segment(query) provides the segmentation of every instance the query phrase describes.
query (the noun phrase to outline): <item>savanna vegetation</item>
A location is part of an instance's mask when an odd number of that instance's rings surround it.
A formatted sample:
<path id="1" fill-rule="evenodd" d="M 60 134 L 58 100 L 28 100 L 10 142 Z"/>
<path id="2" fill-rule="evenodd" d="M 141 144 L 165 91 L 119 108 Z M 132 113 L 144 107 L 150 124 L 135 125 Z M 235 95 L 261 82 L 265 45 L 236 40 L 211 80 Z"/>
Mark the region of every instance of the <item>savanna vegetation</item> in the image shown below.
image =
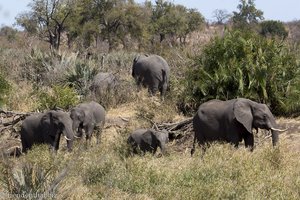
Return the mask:
<path id="1" fill-rule="evenodd" d="M 185 119 L 193 115 L 200 104 L 214 98 L 225 100 L 240 97 L 244 97 L 259 102 L 266 103 L 278 118 L 279 124 L 299 124 L 300 103 L 300 21 L 286 22 L 264 20 L 263 11 L 256 9 L 254 0 L 241 0 L 237 6 L 238 11 L 230 14 L 223 10 L 215 10 L 216 23 L 207 23 L 202 15 L 197 10 L 174 4 L 170 1 L 159 0 L 154 3 L 149 1 L 139 4 L 132 0 L 32 0 L 29 12 L 21 13 L 16 19 L 19 29 L 4 26 L 0 30 L 0 100 L 1 109 L 19 112 L 37 112 L 59 107 L 67 111 L 80 102 L 95 100 L 107 109 L 107 120 L 100 146 L 94 144 L 87 149 L 77 140 L 72 153 L 67 153 L 64 141 L 56 155 L 51 154 L 46 146 L 40 145 L 18 158 L 2 156 L 0 166 L 0 199 L 40 199 L 42 194 L 44 199 L 300 199 L 299 130 L 296 128 L 280 136 L 280 146 L 276 148 L 271 147 L 270 138 L 263 132 L 256 133 L 256 149 L 252 153 L 242 147 L 237 150 L 230 145 L 214 143 L 202 158 L 200 150 L 191 158 L 192 132 L 179 132 L 182 138 L 168 143 L 168 155 L 162 157 L 158 155 L 130 156 L 126 141 L 131 131 L 137 128 L 148 128 L 154 124 L 171 123 Z M 138 92 L 131 74 L 132 62 L 135 56 L 143 53 L 160 55 L 166 59 L 171 68 L 171 85 L 164 102 L 160 102 L 157 98 L 148 98 L 146 91 Z M 99 72 L 111 72 L 118 77 L 120 84 L 106 95 L 97 98 L 90 93 L 89 87 L 93 78 Z M 9 129 L 1 127 L 1 149 L 12 141 L 17 141 L 20 122 Z M 12 119 L 5 118 L 0 122 Z"/>

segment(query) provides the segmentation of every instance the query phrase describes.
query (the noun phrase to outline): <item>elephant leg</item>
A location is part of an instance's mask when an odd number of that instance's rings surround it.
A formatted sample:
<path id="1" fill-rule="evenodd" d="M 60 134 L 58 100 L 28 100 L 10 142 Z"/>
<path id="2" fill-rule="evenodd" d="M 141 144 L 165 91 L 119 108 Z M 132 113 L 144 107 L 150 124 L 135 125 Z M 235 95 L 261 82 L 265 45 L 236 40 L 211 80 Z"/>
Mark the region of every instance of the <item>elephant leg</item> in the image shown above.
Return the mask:
<path id="1" fill-rule="evenodd" d="M 161 100 L 162 99 L 163 101 L 166 94 L 167 89 L 167 85 L 165 82 L 160 89 Z"/>
<path id="2" fill-rule="evenodd" d="M 23 138 L 21 141 L 22 141 L 22 151 L 23 153 L 27 153 L 27 152 L 29 148 L 29 144 L 28 146 L 26 142 Z"/>
<path id="3" fill-rule="evenodd" d="M 98 124 L 96 127 L 96 144 L 99 144 L 101 142 L 101 138 L 102 132 L 104 126 L 104 122 L 102 121 L 99 126 Z"/>
<path id="4" fill-rule="evenodd" d="M 140 77 L 139 76 L 136 80 L 137 88 L 138 93 L 140 91 L 142 87 L 142 83 L 143 79 Z"/>
<path id="5" fill-rule="evenodd" d="M 92 134 L 94 130 L 94 126 L 92 125 L 90 125 L 85 128 L 86 136 L 86 145 L 91 145 L 91 140 Z"/>
<path id="6" fill-rule="evenodd" d="M 250 133 L 249 133 L 245 135 L 244 139 L 245 143 L 245 147 L 250 149 L 250 151 L 253 151 L 254 147 L 254 135 Z"/>

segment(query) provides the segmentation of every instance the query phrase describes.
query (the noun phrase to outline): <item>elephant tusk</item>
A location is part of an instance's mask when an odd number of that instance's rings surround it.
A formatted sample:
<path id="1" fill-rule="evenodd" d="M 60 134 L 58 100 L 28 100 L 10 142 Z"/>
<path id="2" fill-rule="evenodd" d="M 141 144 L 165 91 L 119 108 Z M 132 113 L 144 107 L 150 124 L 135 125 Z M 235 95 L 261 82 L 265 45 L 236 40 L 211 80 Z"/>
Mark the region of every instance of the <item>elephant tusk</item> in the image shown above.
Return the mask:
<path id="1" fill-rule="evenodd" d="M 280 132 L 284 132 L 288 130 L 288 128 L 284 129 L 280 129 L 274 128 L 272 126 L 271 130 Z"/>
<path id="2" fill-rule="evenodd" d="M 75 135 L 73 136 L 78 139 L 82 137 L 79 137 Z"/>
<path id="3" fill-rule="evenodd" d="M 63 137 L 68 141 L 72 140 L 70 139 L 65 136 Z"/>

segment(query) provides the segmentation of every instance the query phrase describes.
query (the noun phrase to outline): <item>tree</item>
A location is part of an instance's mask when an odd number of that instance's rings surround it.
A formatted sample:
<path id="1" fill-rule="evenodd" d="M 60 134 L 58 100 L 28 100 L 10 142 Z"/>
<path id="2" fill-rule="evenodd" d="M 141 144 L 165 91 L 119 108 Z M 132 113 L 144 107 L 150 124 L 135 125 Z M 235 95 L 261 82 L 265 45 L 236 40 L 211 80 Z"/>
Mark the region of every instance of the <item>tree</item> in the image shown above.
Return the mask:
<path id="1" fill-rule="evenodd" d="M 216 23 L 220 25 L 224 24 L 231 16 L 226 10 L 221 10 L 217 9 L 213 11 L 213 17 L 216 18 L 217 22 Z"/>
<path id="2" fill-rule="evenodd" d="M 61 35 L 65 28 L 65 23 L 69 16 L 72 11 L 72 0 L 34 0 L 30 5 L 31 11 L 22 14 L 17 17 L 17 23 L 30 33 L 37 34 L 41 38 L 49 43 L 51 48 L 58 50 L 60 46 L 61 39 Z"/>
<path id="3" fill-rule="evenodd" d="M 264 19 L 263 15 L 263 11 L 256 9 L 254 1 L 256 0 L 240 0 L 240 4 L 237 7 L 239 11 L 240 12 L 233 12 L 233 16 L 232 19 L 235 26 L 235 27 L 240 28 L 246 28 L 252 25 L 254 25 L 258 23 L 259 21 Z"/>
<path id="4" fill-rule="evenodd" d="M 151 20 L 152 28 L 152 34 L 158 34 L 160 38 L 160 42 L 166 39 L 167 36 L 175 39 L 180 38 L 184 41 L 187 35 L 193 31 L 200 29 L 201 25 L 204 23 L 204 19 L 202 15 L 194 9 L 188 9 L 181 5 L 174 5 L 173 3 L 161 0 L 156 0 L 156 4 L 153 8 L 152 16 Z"/>
<path id="5" fill-rule="evenodd" d="M 288 35 L 288 33 L 285 28 L 283 23 L 279 21 L 269 20 L 267 21 L 263 21 L 265 22 L 260 23 L 261 29 L 260 33 L 264 36 L 269 36 L 267 35 L 274 36 L 279 36 L 281 38 L 285 39 Z"/>

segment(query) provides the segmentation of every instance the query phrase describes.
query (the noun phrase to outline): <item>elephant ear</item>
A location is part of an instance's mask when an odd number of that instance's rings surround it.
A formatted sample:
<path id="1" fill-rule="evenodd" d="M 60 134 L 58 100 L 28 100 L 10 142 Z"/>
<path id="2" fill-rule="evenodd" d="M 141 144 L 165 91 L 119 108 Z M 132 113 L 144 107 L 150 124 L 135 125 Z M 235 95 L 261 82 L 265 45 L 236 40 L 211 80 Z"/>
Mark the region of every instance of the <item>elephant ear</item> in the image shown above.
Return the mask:
<path id="1" fill-rule="evenodd" d="M 78 110 L 77 116 L 78 116 L 79 121 L 84 122 L 86 114 L 85 113 L 83 109 L 79 109 L 81 110 Z"/>
<path id="2" fill-rule="evenodd" d="M 49 112 L 45 113 L 41 119 L 41 123 L 43 132 L 46 133 L 46 131 L 49 135 L 54 136 L 55 136 L 54 127 L 54 119 L 53 114 L 52 112 Z"/>
<path id="3" fill-rule="evenodd" d="M 237 121 L 241 123 L 247 130 L 250 133 L 252 133 L 252 129 L 253 117 L 251 109 L 250 104 L 243 100 L 238 99 L 234 104 L 234 116 L 236 117 Z"/>

